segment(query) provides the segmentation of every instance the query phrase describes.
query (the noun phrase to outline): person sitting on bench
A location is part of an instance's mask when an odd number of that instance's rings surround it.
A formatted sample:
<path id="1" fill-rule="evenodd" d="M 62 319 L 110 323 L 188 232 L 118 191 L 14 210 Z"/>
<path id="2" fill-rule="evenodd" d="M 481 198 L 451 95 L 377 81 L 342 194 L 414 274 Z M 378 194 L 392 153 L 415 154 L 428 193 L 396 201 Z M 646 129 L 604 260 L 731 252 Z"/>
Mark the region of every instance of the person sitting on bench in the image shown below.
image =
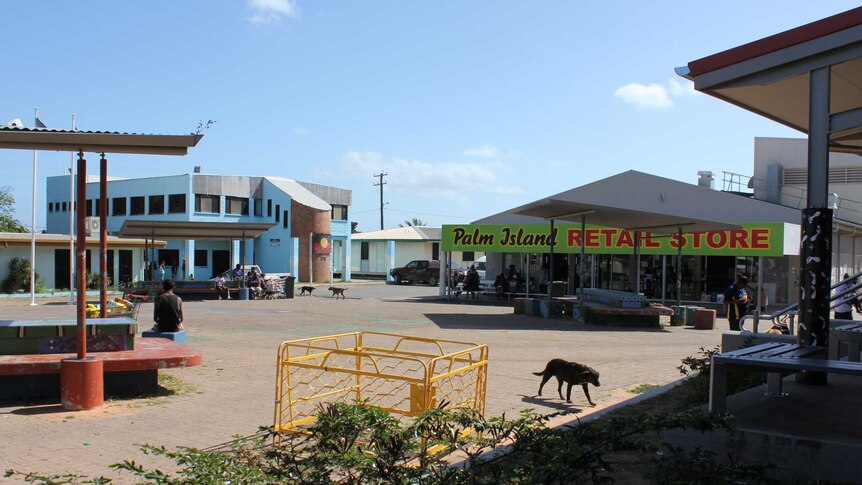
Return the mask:
<path id="1" fill-rule="evenodd" d="M 225 280 L 223 276 L 219 275 L 216 279 L 215 286 L 216 291 L 218 295 L 220 301 L 224 295 L 229 301 L 230 297 L 229 291 L 225 284 Z"/>
<path id="2" fill-rule="evenodd" d="M 172 279 L 166 279 L 163 283 L 164 292 L 157 296 L 154 302 L 154 314 L 153 318 L 156 323 L 152 330 L 160 332 L 176 332 L 184 330 L 183 319 L 182 300 L 172 292 L 176 285 Z"/>

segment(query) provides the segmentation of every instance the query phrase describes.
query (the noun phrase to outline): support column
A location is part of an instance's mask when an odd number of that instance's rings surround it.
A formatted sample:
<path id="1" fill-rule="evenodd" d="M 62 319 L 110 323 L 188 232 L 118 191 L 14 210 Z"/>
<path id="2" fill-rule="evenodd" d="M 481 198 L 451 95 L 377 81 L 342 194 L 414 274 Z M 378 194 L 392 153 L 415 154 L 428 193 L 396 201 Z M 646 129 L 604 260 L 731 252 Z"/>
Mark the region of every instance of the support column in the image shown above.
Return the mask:
<path id="1" fill-rule="evenodd" d="M 678 252 L 677 256 L 676 281 L 676 295 L 677 307 L 681 306 L 681 295 L 682 273 L 682 248 L 685 241 L 683 237 L 682 229 L 681 226 L 678 230 Z"/>
<path id="2" fill-rule="evenodd" d="M 78 270 L 76 274 L 77 294 L 77 359 L 62 359 L 60 368 L 61 400 L 63 408 L 69 410 L 84 410 L 99 407 L 104 403 L 102 360 L 87 356 L 86 339 L 86 270 L 86 237 L 84 208 L 86 201 L 86 163 L 83 152 L 78 151 L 77 207 L 81 209 L 77 211 L 77 264 Z"/>
<path id="3" fill-rule="evenodd" d="M 636 294 L 640 292 L 640 280 L 639 276 L 640 270 L 640 239 L 641 235 L 640 231 L 636 230 L 633 233 L 634 249 L 632 257 L 632 267 L 630 271 L 630 275 L 632 279 L 632 292 Z"/>
<path id="4" fill-rule="evenodd" d="M 76 248 L 77 266 L 76 281 L 77 295 L 77 359 L 86 359 L 86 286 L 87 282 L 86 239 L 86 215 L 84 209 L 86 205 L 86 174 L 87 170 L 83 152 L 79 152 L 77 182 L 77 226 L 76 230 L 77 234 Z"/>
<path id="5" fill-rule="evenodd" d="M 99 242 L 100 240 L 100 314 L 101 318 L 107 318 L 107 289 L 108 285 L 107 266 L 107 212 L 108 208 L 107 199 L 107 161 L 104 153 L 101 153 L 100 164 L 100 190 L 99 207 L 100 229 Z"/>
<path id="6" fill-rule="evenodd" d="M 812 71 L 809 76 L 810 87 L 809 92 L 808 180 L 807 185 L 807 207 L 802 210 L 802 233 L 800 247 L 799 329 L 798 342 L 803 345 L 828 346 L 828 332 L 830 301 L 833 211 L 828 208 L 828 145 L 830 101 L 830 65 Z M 797 378 L 801 382 L 812 384 L 826 384 L 826 373 L 803 373 Z"/>
<path id="7" fill-rule="evenodd" d="M 583 301 L 584 297 L 584 293 L 583 289 L 585 285 L 585 236 L 586 216 L 581 216 L 581 229 L 580 248 L 579 271 L 579 286 L 578 290 L 579 300 Z"/>
<path id="8" fill-rule="evenodd" d="M 553 288 L 555 277 L 554 273 L 555 265 L 554 257 L 555 237 L 555 220 L 550 218 L 550 240 L 549 263 L 549 271 L 548 292 L 546 297 L 550 299 L 553 292 Z M 582 242 L 584 237 L 582 234 Z"/>

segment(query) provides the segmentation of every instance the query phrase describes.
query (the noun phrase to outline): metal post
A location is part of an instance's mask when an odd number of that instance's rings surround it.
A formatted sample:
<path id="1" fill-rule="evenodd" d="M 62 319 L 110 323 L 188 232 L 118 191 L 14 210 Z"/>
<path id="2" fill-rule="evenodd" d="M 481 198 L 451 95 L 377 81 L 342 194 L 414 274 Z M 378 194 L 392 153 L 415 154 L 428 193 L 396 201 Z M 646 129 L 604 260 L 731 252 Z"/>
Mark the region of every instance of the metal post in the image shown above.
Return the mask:
<path id="1" fill-rule="evenodd" d="M 632 279 L 632 290 L 634 294 L 640 293 L 640 281 L 639 277 L 640 271 L 640 253 L 639 249 L 640 243 L 640 231 L 635 230 L 633 238 L 634 246 L 632 267 L 630 272 Z"/>
<path id="2" fill-rule="evenodd" d="M 70 155 L 70 181 L 69 186 L 70 190 L 69 205 L 69 270 L 69 285 L 70 295 L 69 304 L 74 304 L 75 284 L 75 251 L 74 247 L 75 229 L 75 212 L 74 181 L 75 183 L 74 167 L 75 159 L 73 151 Z M 75 131 L 75 115 L 72 113 L 72 131 Z"/>
<path id="3" fill-rule="evenodd" d="M 830 101 L 830 66 L 814 69 L 810 74 L 807 207 L 802 211 L 802 230 L 800 264 L 799 315 L 798 342 L 803 345 L 828 346 L 828 329 L 830 302 L 833 211 L 828 208 L 828 140 Z M 825 384 L 827 375 L 807 373 L 799 378 L 801 382 Z"/>
<path id="4" fill-rule="evenodd" d="M 107 212 L 107 160 L 103 151 L 100 160 L 100 190 L 99 209 L 100 231 L 99 239 L 100 243 L 100 314 L 101 318 L 107 318 Z"/>
<path id="5" fill-rule="evenodd" d="M 550 298 L 552 294 L 552 290 L 554 285 L 554 271 L 555 263 L 554 259 L 555 233 L 555 220 L 550 218 L 550 242 L 549 265 L 549 275 L 548 290 L 547 297 Z"/>
<path id="6" fill-rule="evenodd" d="M 309 236 L 309 285 L 313 285 L 313 233 L 310 233 Z"/>
<path id="7" fill-rule="evenodd" d="M 681 226 L 678 229 L 678 248 L 677 261 L 676 276 L 677 274 L 676 283 L 676 293 L 677 307 L 681 306 L 681 294 L 682 272 L 682 249 L 684 242 L 683 235 Z"/>
<path id="8" fill-rule="evenodd" d="M 582 215 L 581 218 L 581 229 L 580 248 L 579 271 L 579 286 L 578 293 L 580 301 L 583 301 L 584 295 L 583 289 L 585 285 L 585 242 L 586 234 L 585 236 L 586 216 Z"/>
<path id="9" fill-rule="evenodd" d="M 757 289 L 758 293 L 755 299 L 756 305 L 754 315 L 753 333 L 757 334 L 762 305 L 762 299 L 764 294 L 763 285 L 763 257 L 758 255 L 757 262 L 757 268 L 758 272 L 757 279 Z"/>
<path id="10" fill-rule="evenodd" d="M 35 259 L 36 237 L 36 230 L 35 226 L 36 220 L 36 209 L 37 199 L 36 195 L 37 189 L 37 150 L 33 150 L 33 168 L 32 191 L 31 226 L 30 269 L 30 287 L 31 299 L 30 306 L 36 306 L 35 299 Z M 34 124 L 38 125 L 38 106 L 34 110 Z"/>
<path id="11" fill-rule="evenodd" d="M 661 297 L 662 305 L 666 305 L 666 295 L 667 273 L 667 268 L 666 255 L 662 255 L 662 275 L 661 286 L 662 284 L 661 293 Z"/>
<path id="12" fill-rule="evenodd" d="M 526 284 L 526 298 L 530 298 L 530 292 L 531 268 L 530 259 L 531 261 L 530 253 L 526 253 L 526 280 L 525 278 Z"/>
<path id="13" fill-rule="evenodd" d="M 86 342 L 86 243 L 85 214 L 84 209 L 86 202 L 86 163 L 83 152 L 79 150 L 78 159 L 77 203 L 77 284 L 77 359 L 85 359 L 87 355 Z"/>

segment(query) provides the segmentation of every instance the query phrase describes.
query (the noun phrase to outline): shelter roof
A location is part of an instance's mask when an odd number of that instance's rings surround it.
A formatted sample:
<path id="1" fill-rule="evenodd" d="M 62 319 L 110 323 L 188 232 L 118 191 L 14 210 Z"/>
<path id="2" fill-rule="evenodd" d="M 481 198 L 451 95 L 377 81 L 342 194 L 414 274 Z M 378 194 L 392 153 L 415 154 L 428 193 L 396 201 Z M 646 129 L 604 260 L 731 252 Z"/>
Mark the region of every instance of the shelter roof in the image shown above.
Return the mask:
<path id="1" fill-rule="evenodd" d="M 355 241 L 400 241 L 431 242 L 440 241 L 441 237 L 441 228 L 435 228 L 411 226 L 401 227 L 368 232 L 356 233 L 351 236 L 351 239 Z"/>
<path id="2" fill-rule="evenodd" d="M 586 212 L 587 223 L 627 229 L 641 229 L 659 233 L 675 233 L 680 226 L 686 232 L 734 229 L 737 222 L 783 222 L 799 224 L 801 215 L 799 210 L 637 171 L 631 170 L 538 200 L 528 204 L 475 221 L 476 224 L 523 224 L 540 223 L 549 218 L 580 222 L 581 213 Z"/>
<path id="3" fill-rule="evenodd" d="M 126 219 L 118 233 L 118 237 L 156 237 L 165 239 L 224 240 L 231 239 L 254 238 L 273 227 L 274 223 L 213 222 L 193 221 L 170 221 Z"/>
<path id="4" fill-rule="evenodd" d="M 0 232 L 0 243 L 3 247 L 16 246 L 29 246 L 31 243 L 31 233 L 14 233 Z M 54 234 L 36 233 L 36 242 L 37 246 L 51 246 L 56 245 L 68 247 L 69 241 L 69 235 L 65 234 Z M 107 241 L 109 247 L 144 247 L 148 242 L 144 239 L 122 238 L 115 236 L 108 236 Z M 100 241 L 98 236 L 86 237 L 86 245 L 98 246 Z M 166 247 L 167 242 L 163 240 L 155 240 L 155 247 Z"/>
<path id="5" fill-rule="evenodd" d="M 264 178 L 292 198 L 295 201 L 305 206 L 320 210 L 331 211 L 332 207 L 326 202 L 298 182 L 294 180 L 284 178 L 268 176 Z"/>
<path id="6" fill-rule="evenodd" d="M 862 114 L 858 111 L 862 106 L 862 7 L 860 7 L 722 52 L 688 63 L 687 67 L 677 68 L 676 73 L 693 81 L 696 89 L 778 122 L 807 134 L 809 130 L 808 110 L 809 96 L 809 71 L 829 66 L 831 73 L 831 103 L 830 150 L 862 153 Z"/>
<path id="7" fill-rule="evenodd" d="M 4 125 L 0 125 L 0 148 L 36 150 L 69 151 L 169 155 L 186 155 L 188 148 L 195 146 L 203 136 L 199 134 L 181 135 L 169 135 L 98 131 L 85 131 L 48 128 L 30 128 Z"/>

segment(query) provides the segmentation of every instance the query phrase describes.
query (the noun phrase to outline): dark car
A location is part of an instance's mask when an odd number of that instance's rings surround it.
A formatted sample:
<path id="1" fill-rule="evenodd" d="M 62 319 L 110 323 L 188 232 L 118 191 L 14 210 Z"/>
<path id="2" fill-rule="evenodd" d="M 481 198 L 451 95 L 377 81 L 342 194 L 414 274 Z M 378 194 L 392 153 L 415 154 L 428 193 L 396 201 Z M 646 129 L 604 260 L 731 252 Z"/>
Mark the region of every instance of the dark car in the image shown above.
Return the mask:
<path id="1" fill-rule="evenodd" d="M 425 282 L 432 286 L 436 286 L 439 282 L 440 264 L 439 260 L 414 260 L 401 267 L 390 270 L 390 274 L 397 285 L 406 282 L 412 283 Z M 452 268 L 456 270 L 460 269 L 459 263 L 452 263 Z"/>

